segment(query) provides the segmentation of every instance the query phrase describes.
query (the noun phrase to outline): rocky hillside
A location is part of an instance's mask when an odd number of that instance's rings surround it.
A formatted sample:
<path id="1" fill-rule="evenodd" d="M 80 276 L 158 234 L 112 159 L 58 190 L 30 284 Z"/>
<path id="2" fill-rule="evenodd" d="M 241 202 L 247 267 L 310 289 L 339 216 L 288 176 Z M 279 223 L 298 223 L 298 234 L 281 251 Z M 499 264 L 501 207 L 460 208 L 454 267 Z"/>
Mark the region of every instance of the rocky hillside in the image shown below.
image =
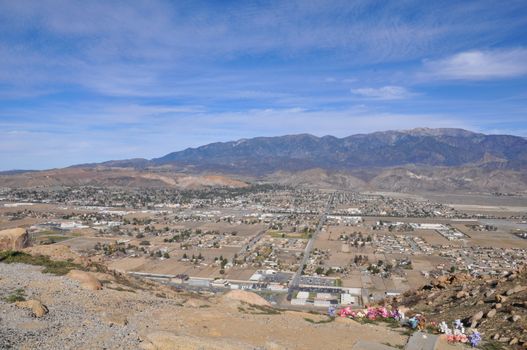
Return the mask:
<path id="1" fill-rule="evenodd" d="M 499 277 L 474 277 L 464 274 L 458 274 L 450 276 L 442 276 L 415 292 L 406 293 L 399 301 L 399 303 L 425 315 L 428 323 L 434 321 L 438 324 L 443 321 L 450 324 L 457 319 L 462 320 L 465 326 L 478 329 L 486 343 L 495 348 L 504 348 L 523 349 L 527 348 L 527 269 L 523 268 L 520 270 L 512 271 Z"/>
<path id="2" fill-rule="evenodd" d="M 283 310 L 270 307 L 268 302 L 257 294 L 239 290 L 220 295 L 174 290 L 156 283 L 137 279 L 108 270 L 98 262 L 79 256 L 65 246 L 59 245 L 24 248 L 25 253 L 0 252 L 0 349 L 141 349 L 150 350 L 173 349 L 258 349 L 266 350 L 289 349 L 419 349 L 411 340 L 435 339 L 436 349 L 451 350 L 459 349 L 461 344 L 449 345 L 443 337 L 423 332 L 412 333 L 407 327 L 401 327 L 395 322 L 377 321 L 369 319 L 330 318 L 326 315 Z M 439 322 L 445 321 L 450 324 L 460 318 L 466 327 L 477 328 L 482 335 L 481 349 L 524 349 L 527 345 L 527 269 L 513 271 L 496 278 L 477 278 L 462 274 L 440 277 L 418 290 L 385 302 L 396 305 L 410 317 L 417 313 L 426 316 L 427 331 L 437 334 Z"/>
<path id="3" fill-rule="evenodd" d="M 0 175 L 0 187 L 22 188 L 33 187 L 78 186 L 126 187 L 139 188 L 168 188 L 189 189 L 207 187 L 246 187 L 247 183 L 226 176 L 218 175 L 194 175 L 163 171 L 151 171 L 144 169 L 140 169 L 100 166 L 92 167 L 76 167 L 35 172 L 29 172 L 14 174 Z"/>
<path id="4" fill-rule="evenodd" d="M 346 171 L 330 171 L 319 168 L 295 172 L 280 171 L 270 174 L 265 177 L 268 181 L 288 185 L 302 185 L 326 188 L 364 190 L 380 190 L 413 193 L 422 191 L 452 193 L 459 191 L 464 192 L 478 192 L 527 193 L 527 172 L 502 169 L 490 170 L 478 167 L 444 167 L 406 166 L 408 167 L 357 169 Z"/>
<path id="5" fill-rule="evenodd" d="M 174 291 L 157 284 L 127 278 L 119 274 L 96 272 L 96 265 L 57 261 L 54 263 L 40 257 L 29 258 L 23 255 L 24 264 L 18 263 L 22 258 L 7 260 L 10 264 L 0 262 L 0 349 L 143 349 L 147 350 L 176 349 L 263 349 L 271 350 L 286 349 L 338 349 L 351 348 L 360 340 L 370 340 L 402 347 L 409 337 L 399 330 L 388 328 L 382 325 L 362 324 L 346 319 L 338 319 L 328 322 L 327 316 L 307 313 L 270 309 L 262 298 L 252 293 L 239 291 L 220 296 Z M 84 267 L 93 272 L 79 271 L 65 272 Z M 27 263 L 42 264 L 46 267 L 29 265 Z"/>

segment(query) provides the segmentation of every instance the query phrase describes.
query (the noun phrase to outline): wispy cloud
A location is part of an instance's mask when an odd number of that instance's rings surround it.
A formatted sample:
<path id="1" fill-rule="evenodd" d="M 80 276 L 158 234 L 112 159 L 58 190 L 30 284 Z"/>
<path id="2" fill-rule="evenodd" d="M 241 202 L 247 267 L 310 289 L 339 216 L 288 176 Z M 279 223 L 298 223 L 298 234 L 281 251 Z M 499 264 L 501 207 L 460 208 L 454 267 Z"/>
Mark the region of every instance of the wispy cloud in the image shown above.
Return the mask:
<path id="1" fill-rule="evenodd" d="M 305 132 L 342 136 L 386 128 L 401 128 L 445 126 L 467 127 L 482 131 L 489 129 L 525 130 L 525 80 L 511 82 L 506 78 L 525 77 L 527 13 L 524 0 L 509 0 L 506 6 L 492 1 L 462 2 L 409 0 L 388 2 L 336 0 L 246 1 L 241 2 L 142 0 L 133 1 L 71 0 L 10 1 L 0 0 L 0 167 L 39 168 L 115 158 L 159 156 L 166 152 L 211 142 L 255 136 Z M 473 81 L 496 79 L 494 90 L 485 90 Z M 416 80 L 416 71 L 425 72 Z"/>
<path id="2" fill-rule="evenodd" d="M 442 127 L 453 125 L 474 129 L 473 125 L 468 124 L 441 114 L 391 113 L 362 106 L 337 110 L 294 108 L 272 108 L 217 112 L 190 108 L 173 108 L 166 106 L 133 106 L 123 105 L 110 108 L 102 106 L 91 106 L 75 110 L 64 108 L 45 109 L 28 112 L 37 118 L 32 121 L 16 118 L 20 115 L 28 115 L 27 111 L 13 111 L 11 121 L 0 120 L 0 169 L 61 167 L 79 163 L 138 157 L 154 158 L 174 151 L 218 141 L 227 141 L 250 137 L 303 133 L 309 133 L 321 136 L 329 134 L 341 137 L 352 134 L 376 131 L 380 129 L 407 129 L 421 126 Z M 89 109 L 101 117 L 95 119 L 86 118 Z"/>
<path id="3" fill-rule="evenodd" d="M 472 51 L 462 52 L 446 58 L 438 60 L 432 60 L 424 61 L 424 66 L 426 70 L 425 75 L 431 76 L 438 79 L 469 80 L 483 80 L 507 78 L 518 78 L 527 74 L 527 49 L 523 48 L 516 48 L 514 49 L 500 49 L 489 51 Z"/>
<path id="4" fill-rule="evenodd" d="M 64 85 L 83 88 L 99 94 L 137 97 L 144 96 L 170 96 L 177 91 L 172 84 L 188 72 L 199 78 L 211 71 L 225 73 L 232 62 L 251 63 L 263 68 L 282 64 L 289 70 L 303 71 L 311 66 L 309 62 L 315 60 L 317 65 L 346 69 L 359 65 L 382 64 L 426 57 L 430 51 L 441 54 L 450 54 L 469 45 L 490 45 L 526 23 L 525 17 L 510 18 L 510 13 L 521 13 L 522 2 L 510 1 L 507 7 L 487 4 L 455 5 L 438 1 L 424 7 L 420 1 L 386 3 L 381 7 L 369 1 L 295 1 L 264 3 L 249 1 L 225 4 L 178 1 L 173 3 L 158 0 L 126 2 L 44 0 L 33 2 L 0 0 L 0 77 L 7 87 L 4 94 L 15 95 L 13 87 L 23 96 L 43 90 L 60 91 Z M 497 25 L 503 30 L 495 31 Z"/>
<path id="5" fill-rule="evenodd" d="M 410 98 L 417 95 L 416 93 L 410 91 L 403 87 L 399 86 L 383 86 L 385 87 L 375 88 L 366 87 L 364 88 L 357 88 L 351 89 L 351 93 L 355 95 L 361 96 L 367 98 L 382 100 L 397 100 Z"/>

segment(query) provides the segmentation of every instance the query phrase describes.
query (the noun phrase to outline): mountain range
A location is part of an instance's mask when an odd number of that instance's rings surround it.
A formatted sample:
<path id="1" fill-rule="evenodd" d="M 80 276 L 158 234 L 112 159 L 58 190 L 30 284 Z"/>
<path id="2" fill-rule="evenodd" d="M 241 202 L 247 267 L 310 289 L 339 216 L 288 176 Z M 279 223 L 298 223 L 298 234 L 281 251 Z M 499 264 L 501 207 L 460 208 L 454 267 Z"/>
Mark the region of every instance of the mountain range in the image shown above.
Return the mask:
<path id="1" fill-rule="evenodd" d="M 341 187 L 370 187 L 402 191 L 418 189 L 426 190 L 525 191 L 527 187 L 527 138 L 509 135 L 488 135 L 460 129 L 440 129 L 418 128 L 404 131 L 388 131 L 354 135 L 342 138 L 331 136 L 319 137 L 307 134 L 291 135 L 275 137 L 259 137 L 227 142 L 219 142 L 171 153 L 161 157 L 148 160 L 140 158 L 79 165 L 67 168 L 66 172 L 98 170 L 126 169 L 137 174 L 128 173 L 120 184 L 127 184 L 126 178 L 140 174 L 143 179 L 146 173 L 162 173 L 164 177 L 174 174 L 193 176 L 216 174 L 245 179 L 265 179 L 278 182 L 329 185 Z M 34 173 L 10 174 L 0 177 L 0 185 L 5 178 L 22 176 L 38 178 L 40 172 Z M 61 171 L 54 170 L 59 177 Z"/>
<path id="2" fill-rule="evenodd" d="M 307 134 L 293 135 L 277 137 L 261 137 L 221 143 L 214 143 L 200 147 L 172 153 L 151 160 L 146 164 L 163 165 L 170 164 L 184 166 L 190 166 L 200 170 L 209 170 L 256 175 L 266 174 L 279 170 L 297 171 L 318 168 L 330 170 L 350 170 L 360 168 L 384 168 L 411 164 L 416 165 L 457 167 L 467 165 L 490 165 L 514 169 L 520 169 L 527 166 L 527 140 L 521 137 L 505 135 L 486 135 L 459 129 L 428 129 L 423 128 L 406 131 L 392 131 L 353 135 L 348 137 L 338 138 L 331 136 L 318 137 Z"/>

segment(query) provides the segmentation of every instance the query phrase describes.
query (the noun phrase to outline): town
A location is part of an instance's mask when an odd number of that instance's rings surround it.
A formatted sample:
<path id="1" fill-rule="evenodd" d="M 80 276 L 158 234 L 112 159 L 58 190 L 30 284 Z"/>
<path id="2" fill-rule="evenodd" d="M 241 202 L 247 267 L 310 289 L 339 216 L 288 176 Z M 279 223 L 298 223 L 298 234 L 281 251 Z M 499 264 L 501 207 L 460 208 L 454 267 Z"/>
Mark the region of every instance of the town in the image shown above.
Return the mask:
<path id="1" fill-rule="evenodd" d="M 273 304 L 285 308 L 315 309 L 341 305 L 360 307 L 426 284 L 429 279 L 453 272 L 467 272 L 473 275 L 498 275 L 527 262 L 526 215 L 522 208 L 505 210 L 465 206 L 460 209 L 448 204 L 396 194 L 334 191 L 266 184 L 257 184 L 244 188 L 212 188 L 196 190 L 138 189 L 133 190 L 89 187 L 67 187 L 56 189 L 4 189 L 0 191 L 0 229 L 27 227 L 33 246 L 64 245 L 84 256 L 102 262 L 112 269 L 141 278 L 152 279 L 175 288 L 217 293 L 233 289 L 251 290 L 260 294 Z"/>

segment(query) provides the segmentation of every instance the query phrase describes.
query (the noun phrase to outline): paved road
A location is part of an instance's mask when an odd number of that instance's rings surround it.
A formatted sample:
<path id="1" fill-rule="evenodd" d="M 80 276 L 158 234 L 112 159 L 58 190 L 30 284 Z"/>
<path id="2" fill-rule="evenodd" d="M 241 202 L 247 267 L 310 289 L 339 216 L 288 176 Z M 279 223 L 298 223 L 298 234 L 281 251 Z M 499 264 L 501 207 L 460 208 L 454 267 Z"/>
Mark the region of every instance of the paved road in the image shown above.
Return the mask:
<path id="1" fill-rule="evenodd" d="M 244 245 L 238 253 L 239 256 L 245 253 L 251 249 L 263 236 L 266 232 L 267 230 L 265 229 L 263 230 L 262 230 L 256 235 L 245 245 Z"/>
<path id="2" fill-rule="evenodd" d="M 314 245 L 314 243 L 325 222 L 331 208 L 335 194 L 333 192 L 328 200 L 326 206 L 320 216 L 318 224 L 316 229 L 312 236 L 309 240 L 304 251 L 304 254 L 298 269 L 289 284 L 287 300 L 291 300 L 293 292 L 298 287 L 299 283 L 305 264 L 306 264 Z"/>

